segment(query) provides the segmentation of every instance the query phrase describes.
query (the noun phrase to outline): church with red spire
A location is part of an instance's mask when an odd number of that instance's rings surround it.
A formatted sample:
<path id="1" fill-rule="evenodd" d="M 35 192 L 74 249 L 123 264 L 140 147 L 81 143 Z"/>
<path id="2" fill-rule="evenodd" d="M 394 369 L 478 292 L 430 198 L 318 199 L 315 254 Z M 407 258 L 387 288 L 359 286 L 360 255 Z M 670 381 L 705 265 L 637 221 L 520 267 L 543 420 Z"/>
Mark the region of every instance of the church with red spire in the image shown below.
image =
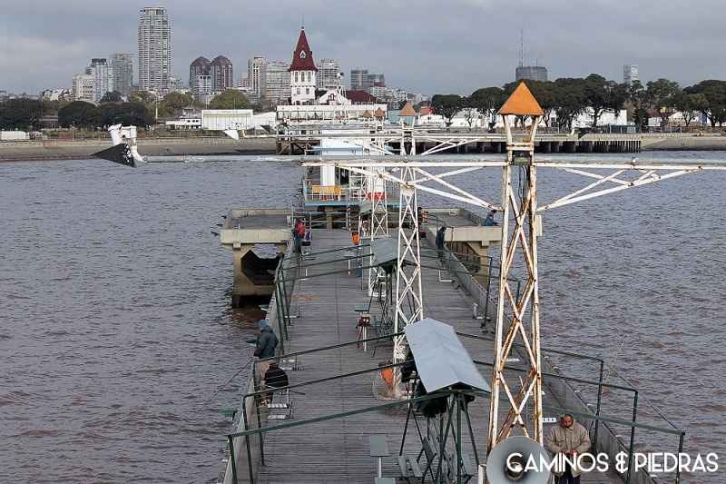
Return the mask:
<path id="1" fill-rule="evenodd" d="M 302 27 L 300 32 L 298 41 L 294 51 L 292 61 L 289 68 L 291 92 L 291 105 L 311 104 L 315 102 L 316 96 L 316 74 L 318 70 L 315 64 L 312 51 L 309 46 L 304 27 Z"/>

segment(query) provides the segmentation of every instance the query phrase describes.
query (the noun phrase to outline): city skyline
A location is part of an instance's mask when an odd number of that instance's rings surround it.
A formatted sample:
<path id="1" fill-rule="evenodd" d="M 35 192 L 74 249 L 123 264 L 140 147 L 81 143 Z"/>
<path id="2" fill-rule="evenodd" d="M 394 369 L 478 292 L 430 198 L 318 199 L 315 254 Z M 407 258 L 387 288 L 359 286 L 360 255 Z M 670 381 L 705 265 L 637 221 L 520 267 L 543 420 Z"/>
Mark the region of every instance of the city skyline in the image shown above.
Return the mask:
<path id="1" fill-rule="evenodd" d="M 561 0 L 532 4 L 523 0 L 506 3 L 496 0 L 454 0 L 445 6 L 428 0 L 403 2 L 391 7 L 385 17 L 377 14 L 386 2 L 376 0 L 363 4 L 345 5 L 345 15 L 336 16 L 334 22 L 318 2 L 281 0 L 272 6 L 254 4 L 242 5 L 226 0 L 212 0 L 201 11 L 196 3 L 180 0 L 165 6 L 174 25 L 173 76 L 185 78 L 189 63 L 204 52 L 220 52 L 240 67 L 255 55 L 286 61 L 291 57 L 294 39 L 304 16 L 307 35 L 317 58 L 336 58 L 343 73 L 359 67 L 386 74 L 386 84 L 428 93 L 447 92 L 466 94 L 479 87 L 509 83 L 519 60 L 520 30 L 524 30 L 526 56 L 525 63 L 548 66 L 550 80 L 562 77 L 583 77 L 594 71 L 621 83 L 623 64 L 638 64 L 642 81 L 665 77 L 686 85 L 705 79 L 726 77 L 726 60 L 719 54 L 726 46 L 726 39 L 690 33 L 717 31 L 716 0 L 706 0 L 685 10 L 666 5 L 645 9 L 645 0 L 635 0 L 625 5 L 578 4 L 577 12 Z M 68 6 L 42 0 L 4 5 L 0 28 L 8 33 L 0 57 L 0 89 L 31 93 L 55 87 L 68 87 L 74 73 L 91 58 L 107 56 L 111 52 L 135 52 L 139 9 L 156 5 L 135 1 L 109 5 L 79 0 Z M 437 22 L 425 21 L 435 11 Z M 241 11 L 245 15 L 228 15 L 232 10 Z"/>

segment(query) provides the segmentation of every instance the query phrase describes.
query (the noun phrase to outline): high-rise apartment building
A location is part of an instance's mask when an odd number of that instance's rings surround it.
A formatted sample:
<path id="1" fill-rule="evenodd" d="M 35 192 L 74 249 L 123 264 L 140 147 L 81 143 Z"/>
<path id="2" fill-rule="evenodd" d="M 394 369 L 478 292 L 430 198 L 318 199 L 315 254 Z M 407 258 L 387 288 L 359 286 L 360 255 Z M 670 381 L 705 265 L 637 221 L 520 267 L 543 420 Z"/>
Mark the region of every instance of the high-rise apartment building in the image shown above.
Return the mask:
<path id="1" fill-rule="evenodd" d="M 87 69 L 87 73 L 94 76 L 94 93 L 93 100 L 96 102 L 100 102 L 107 92 L 111 92 L 114 90 L 113 81 L 113 73 L 108 63 L 106 58 L 92 58 L 90 67 Z"/>
<path id="2" fill-rule="evenodd" d="M 138 39 L 139 89 L 143 91 L 153 91 L 164 94 L 168 91 L 171 73 L 172 37 L 171 25 L 165 7 L 148 7 L 140 10 L 138 30 Z"/>
<path id="3" fill-rule="evenodd" d="M 210 67 L 211 63 L 205 56 L 200 56 L 193 61 L 190 65 L 189 72 L 189 85 L 192 90 L 196 80 L 197 76 L 203 76 L 210 75 Z"/>
<path id="4" fill-rule="evenodd" d="M 634 82 L 639 80 L 639 76 L 638 65 L 628 64 L 623 66 L 623 81 L 626 85 L 630 85 Z"/>
<path id="5" fill-rule="evenodd" d="M 248 61 L 248 82 L 250 90 L 250 94 L 258 99 L 265 97 L 266 85 L 266 72 L 267 60 L 263 57 L 256 56 Z"/>
<path id="6" fill-rule="evenodd" d="M 364 86 L 368 83 L 368 70 L 356 69 L 350 70 L 350 76 L 351 90 L 364 90 L 368 89 Z"/>
<path id="7" fill-rule="evenodd" d="M 384 74 L 369 73 L 369 71 L 365 69 L 355 69 L 351 71 L 351 90 L 358 90 L 367 91 L 372 87 L 384 87 L 386 86 Z"/>
<path id="8" fill-rule="evenodd" d="M 212 76 L 207 74 L 200 74 L 195 76 L 191 81 L 190 89 L 191 89 L 194 97 L 201 103 L 208 104 L 211 100 L 213 96 L 212 85 Z"/>
<path id="9" fill-rule="evenodd" d="M 133 83 L 133 67 L 132 54 L 128 53 L 113 53 L 110 59 L 110 64 L 113 75 L 113 90 L 118 92 L 123 96 L 127 97 L 130 95 Z"/>
<path id="10" fill-rule="evenodd" d="M 336 60 L 324 58 L 318 63 L 317 84 L 317 88 L 322 90 L 335 89 L 339 87 L 341 83 L 341 74 L 339 65 Z"/>
<path id="11" fill-rule="evenodd" d="M 266 79 L 265 98 L 276 104 L 289 104 L 291 95 L 291 87 L 290 83 L 291 77 L 289 71 L 290 66 L 287 62 L 281 61 L 273 61 L 266 64 Z"/>
<path id="12" fill-rule="evenodd" d="M 234 80 L 233 63 L 226 57 L 220 55 L 213 59 L 210 65 L 210 74 L 212 78 L 212 89 L 216 92 L 220 92 L 234 87 Z"/>

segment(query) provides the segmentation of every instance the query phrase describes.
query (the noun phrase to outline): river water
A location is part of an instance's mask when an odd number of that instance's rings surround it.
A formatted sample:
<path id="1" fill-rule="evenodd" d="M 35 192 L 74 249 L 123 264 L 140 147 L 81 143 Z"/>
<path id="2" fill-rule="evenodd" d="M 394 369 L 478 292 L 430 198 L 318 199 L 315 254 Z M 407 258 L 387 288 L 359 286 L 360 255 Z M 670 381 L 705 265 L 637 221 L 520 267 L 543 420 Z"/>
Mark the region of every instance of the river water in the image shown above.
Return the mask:
<path id="1" fill-rule="evenodd" d="M 231 255 L 211 232 L 230 207 L 287 207 L 295 201 L 302 171 L 292 159 L 240 157 L 230 162 L 149 165 L 133 170 L 99 160 L 0 164 L 0 432 L 0 482 L 109 483 L 142 482 L 216 482 L 222 464 L 224 437 L 231 425 L 221 410 L 237 406 L 243 383 L 251 351 L 245 340 L 253 331 L 243 314 L 230 310 Z M 688 432 L 687 452 L 720 452 L 722 470 L 726 464 L 726 357 L 725 353 L 726 229 L 724 222 L 726 172 L 706 172 L 555 210 L 545 215 L 540 250 L 544 345 L 601 356 L 641 388 L 645 397 Z M 550 200 L 588 182 L 540 170 L 541 198 Z M 458 182 L 486 198 L 498 201 L 499 170 L 461 177 Z M 643 154 L 650 157 L 726 159 L 726 153 Z M 440 205 L 445 203 L 423 195 L 421 204 Z M 723 482 L 723 475 L 696 481 Z"/>

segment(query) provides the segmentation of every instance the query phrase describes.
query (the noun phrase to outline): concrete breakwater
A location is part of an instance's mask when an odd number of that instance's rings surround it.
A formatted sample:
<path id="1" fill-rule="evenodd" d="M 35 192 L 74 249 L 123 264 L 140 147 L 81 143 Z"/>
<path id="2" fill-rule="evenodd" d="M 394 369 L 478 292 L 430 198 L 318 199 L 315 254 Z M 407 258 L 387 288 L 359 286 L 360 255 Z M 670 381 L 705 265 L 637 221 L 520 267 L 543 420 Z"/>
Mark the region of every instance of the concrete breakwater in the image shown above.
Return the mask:
<path id="1" fill-rule="evenodd" d="M 267 138 L 234 140 L 226 138 L 209 137 L 211 138 L 170 138 L 138 139 L 139 150 L 143 155 L 154 156 L 180 156 L 231 155 L 242 154 L 246 155 L 269 154 L 275 154 L 275 138 Z M 111 143 L 110 139 L 98 139 L 100 140 L 52 141 L 32 141 L 0 142 L 0 161 L 62 160 L 67 159 L 88 159 L 95 153 L 109 147 Z"/>

